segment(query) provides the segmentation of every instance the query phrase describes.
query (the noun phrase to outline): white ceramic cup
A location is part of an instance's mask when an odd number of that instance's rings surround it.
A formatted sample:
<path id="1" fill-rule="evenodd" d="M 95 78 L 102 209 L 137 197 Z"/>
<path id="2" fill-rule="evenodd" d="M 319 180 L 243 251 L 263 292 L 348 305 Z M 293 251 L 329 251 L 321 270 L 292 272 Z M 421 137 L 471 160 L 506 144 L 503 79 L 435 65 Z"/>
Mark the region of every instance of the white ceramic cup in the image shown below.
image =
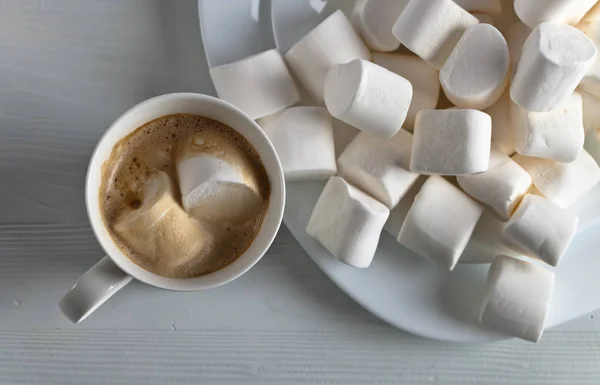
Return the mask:
<path id="1" fill-rule="evenodd" d="M 193 291 L 217 287 L 233 280 L 242 275 L 261 259 L 270 246 L 281 224 L 285 201 L 285 186 L 282 168 L 274 147 L 260 127 L 248 116 L 238 108 L 222 100 L 209 96 L 190 93 L 177 93 L 159 96 L 140 103 L 126 112 L 111 125 L 100 140 L 91 158 L 86 179 L 86 206 L 92 229 L 107 255 L 83 275 L 60 301 L 59 307 L 68 319 L 75 323 L 82 321 L 114 294 L 122 288 L 134 278 L 150 285 L 165 289 L 180 291 Z M 252 244 L 239 258 L 229 265 L 213 273 L 193 278 L 180 279 L 163 277 L 145 270 L 130 260 L 113 241 L 103 220 L 100 207 L 100 188 L 102 181 L 101 167 L 108 159 L 116 143 L 139 127 L 152 120 L 175 113 L 186 113 L 204 116 L 226 124 L 244 136 L 256 150 L 260 156 L 267 173 L 271 187 L 269 207 L 260 230 Z"/>

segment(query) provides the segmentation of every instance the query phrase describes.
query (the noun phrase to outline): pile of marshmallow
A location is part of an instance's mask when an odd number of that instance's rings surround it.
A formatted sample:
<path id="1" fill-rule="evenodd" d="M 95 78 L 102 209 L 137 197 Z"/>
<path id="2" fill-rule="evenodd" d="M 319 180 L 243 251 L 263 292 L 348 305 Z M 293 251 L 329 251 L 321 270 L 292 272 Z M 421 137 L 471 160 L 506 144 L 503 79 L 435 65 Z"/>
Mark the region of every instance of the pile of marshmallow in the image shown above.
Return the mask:
<path id="1" fill-rule="evenodd" d="M 514 0 L 515 22 L 501 32 L 493 25 L 498 16 L 512 13 L 513 4 L 495 0 L 358 0 L 351 22 L 340 10 L 333 13 L 282 56 L 276 49 L 210 70 L 219 96 L 238 106 L 255 119 L 268 117 L 259 121 L 279 153 L 287 180 L 328 179 L 307 226 L 307 233 L 318 240 L 334 257 L 349 265 L 363 269 L 371 265 L 383 227 L 405 247 L 450 271 L 459 262 L 474 261 L 481 252 L 491 263 L 479 321 L 483 325 L 512 336 L 536 342 L 541 337 L 554 286 L 554 273 L 542 264 L 557 266 L 576 233 L 578 218 L 567 208 L 600 182 L 600 135 L 600 65 L 596 45 L 600 43 L 600 4 L 595 0 Z M 360 131 L 343 150 L 335 141 L 334 124 L 339 120 Z M 309 96 L 302 98 L 287 65 Z M 448 108 L 440 109 L 440 85 L 448 101 Z"/>

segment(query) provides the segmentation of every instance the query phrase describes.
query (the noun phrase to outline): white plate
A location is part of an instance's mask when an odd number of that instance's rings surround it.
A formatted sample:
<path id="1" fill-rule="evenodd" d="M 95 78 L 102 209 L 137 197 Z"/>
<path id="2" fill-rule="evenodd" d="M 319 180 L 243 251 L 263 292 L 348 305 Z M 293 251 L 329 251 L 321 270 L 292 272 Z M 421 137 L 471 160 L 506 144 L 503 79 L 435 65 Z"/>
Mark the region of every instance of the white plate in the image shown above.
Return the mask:
<path id="1" fill-rule="evenodd" d="M 401 246 L 385 232 L 371 267 L 361 270 L 349 267 L 336 260 L 316 241 L 306 234 L 305 228 L 313 208 L 323 186 L 323 182 L 288 183 L 288 196 L 284 222 L 310 256 L 332 281 L 362 306 L 386 322 L 417 335 L 442 340 L 462 342 L 482 342 L 507 338 L 481 328 L 475 323 L 487 271 L 487 265 L 460 265 L 451 273 L 439 268 Z M 217 6 L 222 0 L 199 0 L 200 17 L 207 55 L 212 66 L 243 58 L 242 53 L 257 53 L 257 49 L 270 49 L 272 38 L 265 35 L 264 25 L 272 26 L 266 18 L 268 11 L 256 18 L 256 0 L 239 0 L 227 3 L 228 7 Z M 547 327 L 552 327 L 600 308 L 600 259 L 596 251 L 600 246 L 600 228 L 595 228 L 579 233 L 556 272 L 556 284 L 552 307 L 547 322 Z M 346 13 L 352 2 L 342 0 L 326 2 L 321 0 L 271 0 L 271 15 L 276 44 L 284 53 L 296 41 L 341 4 Z M 581 231 L 590 227 L 600 219 L 600 185 L 576 206 L 581 218 Z M 247 26 L 236 36 L 229 27 L 233 26 Z M 268 42 L 261 46 L 256 42 Z"/>

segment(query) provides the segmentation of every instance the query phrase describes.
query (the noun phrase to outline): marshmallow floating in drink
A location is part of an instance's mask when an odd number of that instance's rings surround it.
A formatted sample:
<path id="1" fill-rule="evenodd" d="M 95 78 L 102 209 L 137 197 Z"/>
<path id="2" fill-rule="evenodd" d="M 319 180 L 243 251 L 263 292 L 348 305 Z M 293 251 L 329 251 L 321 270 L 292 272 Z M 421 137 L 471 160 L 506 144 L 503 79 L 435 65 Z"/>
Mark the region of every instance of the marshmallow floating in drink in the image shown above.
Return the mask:
<path id="1" fill-rule="evenodd" d="M 441 69 L 464 32 L 468 27 L 480 23 L 476 18 L 458 5 L 452 0 L 420 0 L 409 2 L 393 26 L 392 32 L 401 43 L 436 69 Z"/>
<path id="2" fill-rule="evenodd" d="M 528 111 L 514 104 L 511 111 L 516 152 L 523 155 L 554 160 L 567 163 L 574 161 L 580 154 L 583 148 L 584 138 L 584 132 L 582 106 L 582 96 L 575 92 L 570 95 L 565 103 L 548 112 L 536 112 Z"/>
<path id="3" fill-rule="evenodd" d="M 319 107 L 292 107 L 287 109 L 269 124 L 265 125 L 264 129 L 271 140 L 280 158 L 286 180 L 319 179 L 326 179 L 335 174 L 337 170 L 335 156 L 332 118 L 325 108 Z"/>
<path id="4" fill-rule="evenodd" d="M 440 176 L 433 176 L 428 178 L 417 195 L 405 219 L 397 239 L 399 243 L 423 257 L 443 266 L 449 270 L 454 268 L 465 248 L 482 213 L 483 207 L 452 184 Z"/>
<path id="5" fill-rule="evenodd" d="M 416 181 L 419 175 L 409 171 L 410 156 L 412 143 L 412 134 L 404 130 L 400 130 L 391 140 L 385 140 L 365 132 L 361 132 L 350 144 L 338 159 L 339 173 L 346 180 L 377 199 L 391 209 L 396 206 L 406 193 Z"/>
<path id="6" fill-rule="evenodd" d="M 158 172 L 155 177 L 149 180 L 145 187 L 139 207 L 122 213 L 115 223 L 114 230 L 131 248 L 150 259 L 159 260 L 173 267 L 180 266 L 195 258 L 210 241 L 210 236 L 202 230 L 200 225 L 190 217 L 179 205 L 175 196 L 175 187 L 167 174 L 163 172 Z"/>
<path id="7" fill-rule="evenodd" d="M 369 61 L 359 59 L 332 67 L 327 76 L 325 84 L 325 103 L 329 112 L 335 117 L 361 130 L 369 132 L 384 139 L 389 139 L 399 131 L 407 115 L 411 101 L 413 92 L 411 83 L 403 77 Z"/>
<path id="8" fill-rule="evenodd" d="M 593 188 L 600 180 L 600 169 L 592 157 L 584 149 L 575 161 L 568 163 L 558 162 L 551 160 L 525 156 L 516 154 L 511 157 L 531 175 L 533 184 L 542 195 L 562 207 L 568 207 Z"/>
<path id="9" fill-rule="evenodd" d="M 350 22 L 342 12 L 337 10 L 294 45 L 284 56 L 291 68 L 315 101 L 322 103 L 324 99 L 324 84 L 328 72 L 334 65 L 346 63 L 355 59 L 370 59 L 370 52 L 352 26 Z"/>
<path id="10" fill-rule="evenodd" d="M 484 109 L 490 107 L 499 99 L 507 85 L 509 69 L 509 53 L 507 44 L 501 33 L 493 26 L 489 24 L 479 24 L 468 27 L 460 39 L 446 62 L 440 71 L 440 82 L 445 93 L 449 100 L 455 105 L 462 108 L 469 108 Z"/>
<path id="11" fill-rule="evenodd" d="M 365 268 L 369 266 L 375 253 L 383 227 L 389 215 L 389 209 L 381 203 L 348 183 L 340 177 L 336 176 L 330 178 L 319 198 L 311 216 L 306 230 L 308 234 L 315 238 L 335 257 L 348 265 L 360 268 Z"/>
<path id="12" fill-rule="evenodd" d="M 392 27 L 396 20 L 409 2 L 409 0 L 358 0 L 355 5 L 352 20 L 354 25 L 363 38 L 367 45 L 373 50 L 384 52 L 396 50 L 400 44 L 392 33 Z"/>
<path id="13" fill-rule="evenodd" d="M 546 22 L 537 26 L 528 37 L 523 47 L 517 70 L 512 82 L 510 90 L 512 100 L 521 107 L 529 111 L 546 112 L 559 107 L 566 102 L 596 58 L 597 51 L 591 39 L 582 32 L 571 26 L 552 22 Z"/>
<path id="14" fill-rule="evenodd" d="M 481 202 L 490 205 L 503 219 L 508 219 L 522 199 L 529 191 L 532 184 L 531 176 L 525 170 L 509 157 L 497 149 L 492 149 L 491 152 L 488 170 L 482 173 L 469 175 L 459 175 L 457 178 L 458 183 L 462 189 L 472 197 Z"/>
<path id="15" fill-rule="evenodd" d="M 244 111 L 253 119 L 257 119 L 269 115 L 285 108 L 299 101 L 300 97 L 293 80 L 279 51 L 273 49 L 235 62 L 211 68 L 210 74 L 219 98 L 229 102 Z"/>
<path id="16" fill-rule="evenodd" d="M 523 199 L 521 203 L 508 221 L 502 233 L 505 244 L 509 247 L 530 257 L 538 258 L 552 266 L 557 266 L 574 236 L 577 229 L 578 219 L 574 214 L 543 197 L 531 194 L 527 194 Z"/>
<path id="17" fill-rule="evenodd" d="M 598 0 L 515 0 L 514 3 L 515 12 L 522 22 L 531 28 L 534 28 L 543 22 L 550 21 L 558 23 L 575 25 L 581 20 Z"/>
<path id="18" fill-rule="evenodd" d="M 542 335 L 546 318 L 550 305 L 555 281 L 554 273 L 544 268 L 522 260 L 500 255 L 494 259 L 488 274 L 483 304 L 479 320 L 482 325 L 514 337 L 534 342 L 538 341 Z"/>
<path id="19" fill-rule="evenodd" d="M 249 218 L 262 206 L 263 200 L 259 190 L 258 175 L 253 174 L 252 170 L 243 170 L 235 164 L 244 164 L 245 160 L 240 159 L 236 161 L 233 157 L 238 157 L 242 156 L 239 151 L 228 151 L 228 144 L 221 141 L 215 144 L 208 135 L 198 134 L 187 143 L 181 145 L 177 152 L 177 160 L 176 165 L 183 206 L 186 211 L 197 219 L 212 221 L 231 221 L 232 223 Z"/>
<path id="20" fill-rule="evenodd" d="M 487 170 L 489 162 L 492 129 L 490 116 L 483 112 L 471 109 L 449 109 L 445 110 L 425 110 L 418 112 L 416 120 L 410 166 L 411 171 L 420 174 L 427 174 L 454 175 L 480 173 Z"/>
<path id="21" fill-rule="evenodd" d="M 391 71 L 403 77 L 411 83 L 413 90 L 412 99 L 404 123 L 402 127 L 412 133 L 417 112 L 423 110 L 434 109 L 437 105 L 440 92 L 440 84 L 438 71 L 418 57 L 406 54 L 380 53 L 375 52 L 373 55 L 373 62 L 378 65 Z"/>

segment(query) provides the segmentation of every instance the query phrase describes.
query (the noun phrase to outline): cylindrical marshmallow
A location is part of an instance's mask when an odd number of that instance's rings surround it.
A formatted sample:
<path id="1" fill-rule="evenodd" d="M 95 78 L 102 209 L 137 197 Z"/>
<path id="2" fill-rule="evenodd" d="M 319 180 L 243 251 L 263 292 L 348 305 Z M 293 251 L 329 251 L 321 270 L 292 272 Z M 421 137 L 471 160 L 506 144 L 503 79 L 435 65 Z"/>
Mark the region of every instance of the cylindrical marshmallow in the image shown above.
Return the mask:
<path id="1" fill-rule="evenodd" d="M 405 219 L 397 239 L 399 243 L 423 257 L 452 270 L 466 246 L 477 223 L 482 213 L 483 207 L 445 179 L 438 176 L 433 176 L 428 178 L 417 195 Z"/>
<path id="2" fill-rule="evenodd" d="M 370 52 L 356 32 L 347 18 L 341 11 L 337 10 L 294 45 L 284 56 L 293 71 L 316 102 L 320 103 L 324 102 L 324 83 L 328 72 L 334 65 L 346 63 L 355 59 L 370 60 Z"/>
<path id="3" fill-rule="evenodd" d="M 596 57 L 592 64 L 585 75 L 581 81 L 579 87 L 584 90 L 595 96 L 600 97 L 600 57 Z M 590 25 L 586 32 L 588 36 L 592 39 L 596 47 L 600 46 L 600 20 Z"/>
<path id="4" fill-rule="evenodd" d="M 462 35 L 469 26 L 480 23 L 477 19 L 451 0 L 421 0 L 417 1 L 410 1 L 393 26 L 392 32 L 401 43 L 428 63 L 437 69 L 441 68 L 444 64 Z"/>
<path id="5" fill-rule="evenodd" d="M 483 112 L 465 109 L 448 109 L 446 110 L 423 110 L 418 113 L 415 126 L 410 166 L 410 170 L 416 173 L 423 174 L 457 175 L 478 173 L 486 171 L 488 167 L 490 154 L 492 124 L 490 116 Z"/>
<path id="6" fill-rule="evenodd" d="M 394 23 L 406 6 L 409 0 L 358 0 L 355 5 L 352 18 L 353 23 L 356 28 L 368 46 L 375 51 L 387 52 L 396 50 L 400 44 L 392 33 L 392 28 Z"/>
<path id="7" fill-rule="evenodd" d="M 150 260 L 160 259 L 172 267 L 180 266 L 197 256 L 210 241 L 210 235 L 202 231 L 201 226 L 188 216 L 177 202 L 174 185 L 167 174 L 161 171 L 146 184 L 140 207 L 123 213 L 118 217 L 114 227 L 115 232 L 131 247 Z"/>
<path id="8" fill-rule="evenodd" d="M 481 13 L 491 15 L 497 15 L 501 14 L 502 10 L 502 0 L 453 0 L 461 7 L 469 12 L 474 13 Z"/>
<path id="9" fill-rule="evenodd" d="M 385 139 L 389 139 L 399 131 L 406 117 L 412 98 L 412 86 L 408 80 L 382 67 L 365 60 L 354 60 L 348 63 L 337 65 L 330 70 L 325 83 L 325 103 L 329 112 L 335 117 L 361 130 L 366 131 Z"/>
<path id="10" fill-rule="evenodd" d="M 274 146 L 280 159 L 286 180 L 326 179 L 333 175 L 337 172 L 334 145 L 332 121 L 331 115 L 323 107 L 292 107 L 287 109 L 276 119 L 271 123 L 265 126 L 264 129 Z"/>
<path id="11" fill-rule="evenodd" d="M 401 76 L 409 81 L 413 88 L 413 95 L 403 128 L 412 133 L 417 112 L 421 110 L 435 109 L 438 102 L 440 91 L 439 75 L 437 70 L 418 57 L 406 54 L 373 53 L 373 62 Z"/>
<path id="12" fill-rule="evenodd" d="M 522 52 L 523 47 L 525 42 L 529 36 L 532 30 L 526 25 L 519 21 L 517 21 L 509 26 L 505 32 L 505 36 L 509 51 L 510 56 L 511 74 L 513 77 L 517 70 L 518 65 Z"/>
<path id="13" fill-rule="evenodd" d="M 581 95 L 582 99 L 583 126 L 586 133 L 593 131 L 600 128 L 600 98 L 578 88 L 577 92 Z"/>
<path id="14" fill-rule="evenodd" d="M 307 227 L 307 233 L 318 240 L 334 257 L 347 264 L 359 268 L 365 268 L 369 266 L 375 254 L 383 227 L 389 215 L 389 209 L 383 204 L 349 184 L 340 177 L 334 176 L 329 179 L 314 208 Z"/>
<path id="15" fill-rule="evenodd" d="M 544 22 L 549 21 L 565 24 L 576 25 L 598 0 L 514 0 L 514 8 L 517 15 L 522 22 L 532 28 Z"/>
<path id="16" fill-rule="evenodd" d="M 253 56 L 248 57 L 239 61 L 211 68 L 210 73 L 216 91 L 220 98 L 236 106 L 245 112 L 254 120 L 276 112 L 294 104 L 300 100 L 299 93 L 281 55 L 275 48 Z"/>
<path id="17" fill-rule="evenodd" d="M 502 218 L 508 219 L 525 194 L 529 193 L 532 183 L 531 177 L 525 170 L 509 157 L 497 149 L 492 149 L 491 152 L 489 166 L 488 170 L 480 174 L 464 175 L 459 175 L 457 178 L 458 183 L 465 192 L 480 202 L 490 205 Z"/>
<path id="18" fill-rule="evenodd" d="M 583 150 L 584 134 L 582 107 L 582 97 L 575 91 L 562 106 L 547 112 L 531 112 L 513 104 L 511 114 L 513 125 L 516 152 L 523 155 L 548 159 L 569 163 L 575 160 Z"/>
<path id="19" fill-rule="evenodd" d="M 502 235 L 506 245 L 527 256 L 538 258 L 552 266 L 557 266 L 571 242 L 577 230 L 578 218 L 574 214 L 543 197 L 531 194 L 527 194 L 505 226 Z"/>
<path id="20" fill-rule="evenodd" d="M 339 175 L 352 184 L 377 199 L 391 209 L 395 207 L 420 176 L 409 171 L 410 156 L 412 144 L 412 134 L 402 129 L 391 139 L 385 140 L 365 132 L 360 132 L 338 159 Z"/>
<path id="21" fill-rule="evenodd" d="M 452 53 L 440 71 L 440 83 L 447 97 L 455 105 L 462 108 L 487 109 L 499 99 L 507 85 L 509 69 L 509 53 L 507 44 L 501 33 L 493 26 L 489 24 L 477 24 L 468 28 L 458 42 Z"/>
<path id="22" fill-rule="evenodd" d="M 546 112 L 558 107 L 564 103 L 575 89 L 596 57 L 597 51 L 591 39 L 574 27 L 551 22 L 545 22 L 536 27 L 529 36 L 524 44 L 519 64 L 510 89 L 512 100 L 521 107 L 529 111 Z"/>
<path id="23" fill-rule="evenodd" d="M 503 255 L 499 255 L 492 263 L 488 274 L 483 304 L 480 315 L 479 320 L 482 325 L 496 331 L 532 342 L 536 342 L 541 338 L 552 297 L 555 278 L 554 273 L 532 263 Z"/>
<path id="24" fill-rule="evenodd" d="M 514 134 L 510 115 L 512 103 L 509 92 L 507 89 L 497 102 L 485 111 L 492 118 L 492 134 L 491 138 L 492 144 L 496 146 L 501 151 L 507 155 L 512 155 L 515 151 Z"/>
<path id="25" fill-rule="evenodd" d="M 525 156 L 516 154 L 511 157 L 532 176 L 533 184 L 539 191 L 545 197 L 562 207 L 568 207 L 593 188 L 600 180 L 600 168 L 591 156 L 584 149 L 574 162 L 569 163 L 565 163 L 544 159 Z"/>

